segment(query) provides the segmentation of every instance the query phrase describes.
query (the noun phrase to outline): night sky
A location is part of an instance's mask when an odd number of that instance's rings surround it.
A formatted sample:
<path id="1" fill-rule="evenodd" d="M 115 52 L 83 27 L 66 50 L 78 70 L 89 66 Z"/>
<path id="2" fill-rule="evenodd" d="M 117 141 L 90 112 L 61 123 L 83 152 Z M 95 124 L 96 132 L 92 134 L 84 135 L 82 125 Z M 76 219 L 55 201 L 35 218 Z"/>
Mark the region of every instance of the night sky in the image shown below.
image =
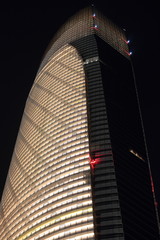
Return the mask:
<path id="1" fill-rule="evenodd" d="M 0 9 L 0 55 L 1 59 L 0 68 L 0 81 L 1 91 L 0 95 L 1 113 L 1 129 L 0 144 L 1 148 L 0 155 L 0 172 L 1 192 L 2 192 L 15 143 L 26 99 L 33 83 L 35 77 L 44 52 L 55 33 L 66 20 L 82 8 L 91 4 L 91 1 L 74 1 L 76 2 L 67 1 L 63 4 L 62 1 L 48 6 L 26 7 L 18 8 L 14 6 L 6 7 Z M 99 1 L 94 1 L 96 8 L 101 11 L 109 18 L 121 27 L 126 29 L 127 35 L 131 42 L 130 49 L 133 53 L 132 58 L 135 71 L 145 130 L 150 160 L 155 187 L 158 199 L 160 203 L 160 168 L 159 149 L 160 124 L 159 104 L 160 100 L 159 85 L 159 74 L 160 68 L 159 64 L 160 44 L 160 33 L 159 35 L 160 26 L 158 19 L 158 3 L 145 1 Z"/>

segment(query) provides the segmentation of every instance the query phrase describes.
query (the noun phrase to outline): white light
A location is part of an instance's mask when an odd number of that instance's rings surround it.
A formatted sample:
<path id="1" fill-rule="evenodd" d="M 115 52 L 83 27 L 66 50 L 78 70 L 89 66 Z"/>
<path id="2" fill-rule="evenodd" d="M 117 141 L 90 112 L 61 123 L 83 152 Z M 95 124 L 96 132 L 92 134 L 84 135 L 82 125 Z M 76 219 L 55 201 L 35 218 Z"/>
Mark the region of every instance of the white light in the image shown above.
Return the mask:
<path id="1" fill-rule="evenodd" d="M 127 44 L 130 43 L 130 39 L 129 41 L 128 39 Z"/>
<path id="2" fill-rule="evenodd" d="M 97 15 L 94 13 L 93 16 L 94 17 Z"/>
<path id="3" fill-rule="evenodd" d="M 95 25 L 95 29 L 96 28 L 99 26 Z"/>
<path id="4" fill-rule="evenodd" d="M 132 51 L 131 52 L 130 50 L 129 55 L 132 55 Z"/>

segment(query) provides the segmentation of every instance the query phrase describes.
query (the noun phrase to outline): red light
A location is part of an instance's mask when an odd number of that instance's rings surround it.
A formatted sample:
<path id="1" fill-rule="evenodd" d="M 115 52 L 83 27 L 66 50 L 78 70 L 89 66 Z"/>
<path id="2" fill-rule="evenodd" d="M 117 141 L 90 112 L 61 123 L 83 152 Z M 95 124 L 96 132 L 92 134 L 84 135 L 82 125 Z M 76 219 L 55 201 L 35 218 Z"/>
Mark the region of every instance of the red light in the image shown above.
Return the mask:
<path id="1" fill-rule="evenodd" d="M 150 176 L 151 182 L 151 186 L 153 194 L 154 192 L 154 185 L 153 181 L 152 176 Z"/>
<path id="2" fill-rule="evenodd" d="M 92 157 L 89 157 L 91 168 L 94 169 L 96 164 L 98 164 L 100 162 L 100 158 L 98 158 L 94 156 L 95 157 L 90 158 Z"/>
<path id="3" fill-rule="evenodd" d="M 91 27 L 91 29 L 99 30 L 98 29 L 97 27 Z"/>
<path id="4" fill-rule="evenodd" d="M 129 56 L 133 55 L 132 54 L 132 52 L 129 52 L 124 49 L 122 50 Z"/>
<path id="5" fill-rule="evenodd" d="M 130 42 L 130 40 L 127 40 L 122 38 L 123 41 L 127 44 L 131 43 Z"/>
<path id="6" fill-rule="evenodd" d="M 94 160 L 93 158 L 90 162 L 92 168 L 93 170 L 96 164 L 95 158 Z"/>
<path id="7" fill-rule="evenodd" d="M 158 203 L 159 202 L 155 201 L 155 206 L 158 207 Z"/>

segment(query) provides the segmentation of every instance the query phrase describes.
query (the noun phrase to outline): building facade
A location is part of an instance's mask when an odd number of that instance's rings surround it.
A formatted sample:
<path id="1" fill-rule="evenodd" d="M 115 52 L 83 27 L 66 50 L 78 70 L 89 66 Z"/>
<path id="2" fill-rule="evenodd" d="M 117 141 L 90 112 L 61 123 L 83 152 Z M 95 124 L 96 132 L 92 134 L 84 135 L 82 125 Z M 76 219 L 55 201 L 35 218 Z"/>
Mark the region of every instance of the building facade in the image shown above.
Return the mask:
<path id="1" fill-rule="evenodd" d="M 96 10 L 87 7 L 68 20 L 56 34 L 47 50 L 40 66 L 27 100 L 13 155 L 1 202 L 0 217 L 0 240 L 45 240 L 61 239 L 65 240 L 96 239 L 117 239 L 126 240 L 137 239 L 146 240 L 159 239 L 157 213 L 154 196 L 154 192 L 139 105 L 128 44 L 124 31 L 118 27 Z"/>

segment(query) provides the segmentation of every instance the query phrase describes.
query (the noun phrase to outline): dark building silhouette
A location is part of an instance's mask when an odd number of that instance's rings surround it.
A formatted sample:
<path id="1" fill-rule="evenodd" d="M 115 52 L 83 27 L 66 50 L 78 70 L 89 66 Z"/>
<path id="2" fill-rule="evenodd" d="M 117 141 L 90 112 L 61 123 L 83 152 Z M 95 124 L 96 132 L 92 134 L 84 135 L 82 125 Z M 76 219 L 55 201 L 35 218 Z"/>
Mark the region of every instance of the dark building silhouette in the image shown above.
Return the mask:
<path id="1" fill-rule="evenodd" d="M 125 30 L 119 28 L 95 9 L 91 7 L 81 11 L 69 20 L 59 31 L 51 42 L 46 52 L 27 100 L 25 109 L 3 195 L 1 206 L 1 239 L 21 240 L 26 239 L 64 239 L 68 240 L 89 239 L 121 239 L 130 240 L 135 239 L 146 240 L 159 239 L 158 218 L 153 184 L 148 157 L 134 74 L 127 39 L 125 35 Z"/>

